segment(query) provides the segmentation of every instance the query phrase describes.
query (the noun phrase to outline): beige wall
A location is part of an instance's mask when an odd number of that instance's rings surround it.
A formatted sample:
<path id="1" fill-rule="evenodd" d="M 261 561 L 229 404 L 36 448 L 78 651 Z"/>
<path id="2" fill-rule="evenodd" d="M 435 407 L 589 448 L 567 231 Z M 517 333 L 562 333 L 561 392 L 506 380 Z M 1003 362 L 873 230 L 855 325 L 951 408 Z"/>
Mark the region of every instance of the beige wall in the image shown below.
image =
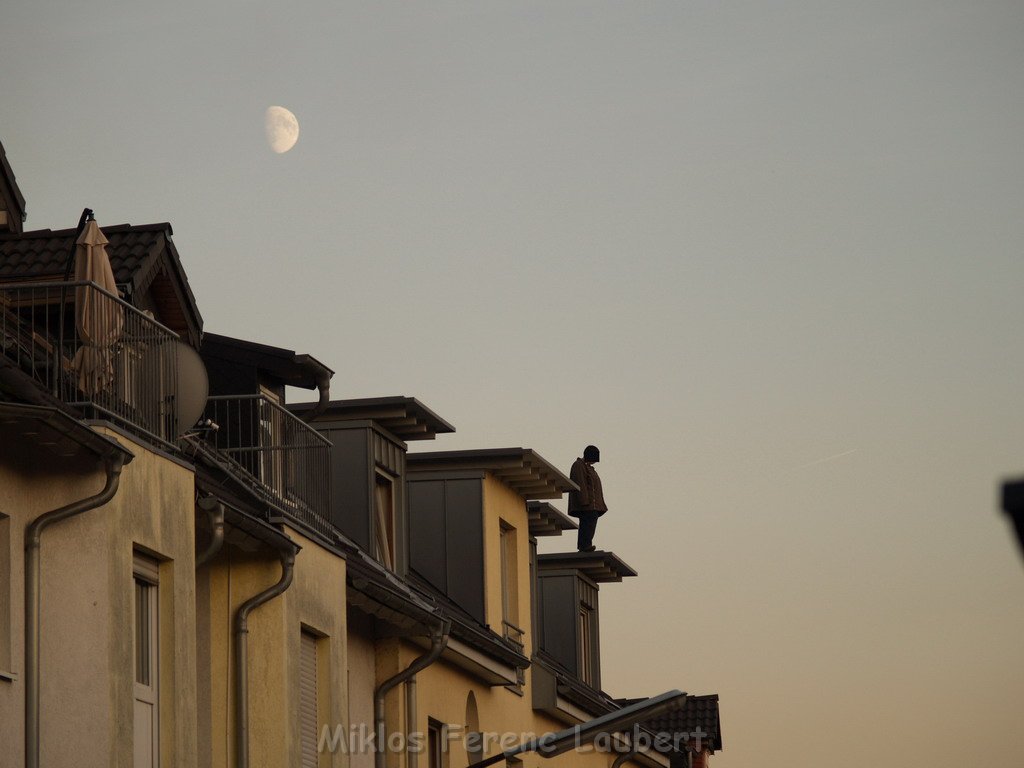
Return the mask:
<path id="1" fill-rule="evenodd" d="M 518 606 L 517 626 L 524 631 L 525 652 L 528 657 L 532 653 L 531 630 L 528 514 L 525 500 L 488 472 L 483 483 L 486 615 L 489 626 L 500 634 L 502 630 L 502 595 L 500 559 L 500 525 L 502 520 L 515 530 L 518 582 L 517 586 Z"/>
<path id="2" fill-rule="evenodd" d="M 321 725 L 347 722 L 345 560 L 290 529 L 285 532 L 304 548 L 297 554 L 292 585 L 280 596 L 254 610 L 248 619 L 250 764 L 255 768 L 298 765 L 300 750 L 298 722 L 300 638 L 303 627 L 322 637 L 318 644 L 318 693 Z M 235 613 L 243 602 L 280 580 L 281 566 L 275 553 L 268 548 L 249 554 L 227 544 L 213 561 L 202 568 L 198 577 L 201 613 L 199 636 L 206 639 L 205 656 L 198 664 L 202 672 L 200 687 L 208 687 L 209 696 L 202 699 L 200 753 L 204 755 L 200 765 L 221 768 L 235 765 L 234 638 L 232 629 Z M 347 754 L 321 755 L 320 766 L 348 766 Z"/>
<path id="3" fill-rule="evenodd" d="M 355 747 L 351 754 L 350 768 L 372 768 L 374 761 L 372 752 L 359 747 L 360 733 L 373 733 L 373 693 L 377 683 L 376 656 L 372 621 L 360 613 L 350 614 L 347 654 L 348 658 L 347 685 L 350 718 L 346 726 L 346 733 L 352 735 L 355 728 Z"/>
<path id="4" fill-rule="evenodd" d="M 193 472 L 189 469 L 119 434 L 115 437 L 136 456 L 124 469 L 116 496 L 106 505 L 50 527 L 43 533 L 41 553 L 41 760 L 44 765 L 131 766 L 133 757 L 134 659 L 134 605 L 133 552 L 139 548 L 160 561 L 160 670 L 161 754 L 164 765 L 195 765 L 195 657 L 191 639 L 194 632 L 194 551 Z M 23 631 L 23 535 L 26 524 L 43 512 L 97 492 L 103 486 L 104 474 L 97 469 L 65 473 L 59 461 L 36 458 L 30 467 L 8 459 L 0 469 L 0 510 L 10 515 L 12 670 L 20 675 L 16 683 L 0 682 L 0 743 L 15 766 L 23 761 Z"/>

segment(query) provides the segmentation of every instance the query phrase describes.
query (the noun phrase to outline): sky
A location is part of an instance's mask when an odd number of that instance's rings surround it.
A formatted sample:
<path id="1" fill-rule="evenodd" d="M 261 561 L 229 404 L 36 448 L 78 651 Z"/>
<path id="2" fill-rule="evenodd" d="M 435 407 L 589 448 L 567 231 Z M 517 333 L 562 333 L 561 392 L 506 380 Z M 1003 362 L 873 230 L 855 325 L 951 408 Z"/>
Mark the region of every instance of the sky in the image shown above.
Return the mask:
<path id="1" fill-rule="evenodd" d="M 587 443 L 597 444 L 608 511 L 595 540 L 638 570 L 640 577 L 601 587 L 603 684 L 613 696 L 647 696 L 673 688 L 720 695 L 725 750 L 712 759 L 713 768 L 1019 767 L 1024 753 L 1024 570 L 997 502 L 1002 480 L 1024 474 L 1024 258 L 1024 3 L 966 1 L 590 2 L 91 2 L 10 0 L 0 22 L 0 136 L 27 202 L 27 229 L 73 227 L 87 205 L 102 225 L 168 221 L 208 330 L 310 353 L 334 369 L 333 397 L 414 395 L 459 430 L 413 450 L 525 446 L 566 471 Z M 272 153 L 262 132 L 265 109 L 286 106 L 300 121 L 300 140 L 287 154 Z"/>

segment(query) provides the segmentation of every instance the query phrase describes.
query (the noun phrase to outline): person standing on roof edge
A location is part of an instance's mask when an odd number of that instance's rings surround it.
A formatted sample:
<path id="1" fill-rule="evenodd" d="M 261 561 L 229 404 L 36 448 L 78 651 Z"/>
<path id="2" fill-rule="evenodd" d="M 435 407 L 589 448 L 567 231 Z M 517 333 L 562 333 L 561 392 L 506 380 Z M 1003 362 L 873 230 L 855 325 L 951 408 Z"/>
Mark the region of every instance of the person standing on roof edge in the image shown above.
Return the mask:
<path id="1" fill-rule="evenodd" d="M 569 491 L 568 514 L 579 519 L 578 542 L 578 550 L 582 552 L 591 552 L 596 550 L 593 541 L 598 519 L 608 509 L 603 496 L 602 483 L 593 465 L 600 460 L 600 452 L 596 446 L 588 445 L 585 449 L 582 458 L 577 458 L 573 464 L 570 473 L 570 479 L 579 487 L 579 491 Z"/>

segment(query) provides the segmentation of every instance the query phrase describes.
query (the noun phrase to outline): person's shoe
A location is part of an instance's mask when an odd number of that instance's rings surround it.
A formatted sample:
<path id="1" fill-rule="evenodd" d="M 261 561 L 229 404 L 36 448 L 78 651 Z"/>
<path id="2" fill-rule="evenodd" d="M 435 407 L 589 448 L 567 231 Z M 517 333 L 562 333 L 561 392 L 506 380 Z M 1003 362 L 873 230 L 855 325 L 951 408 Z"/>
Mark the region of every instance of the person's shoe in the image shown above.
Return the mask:
<path id="1" fill-rule="evenodd" d="M 596 546 L 594 545 L 590 545 L 590 546 L 585 548 L 579 551 L 586 552 L 591 552 L 596 551 Z"/>

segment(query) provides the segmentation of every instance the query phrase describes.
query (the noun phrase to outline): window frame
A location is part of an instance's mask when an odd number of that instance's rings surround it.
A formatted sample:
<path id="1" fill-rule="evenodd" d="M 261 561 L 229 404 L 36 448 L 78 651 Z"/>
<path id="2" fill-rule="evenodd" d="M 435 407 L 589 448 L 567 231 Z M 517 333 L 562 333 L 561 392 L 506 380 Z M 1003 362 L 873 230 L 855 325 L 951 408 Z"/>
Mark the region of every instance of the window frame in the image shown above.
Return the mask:
<path id="1" fill-rule="evenodd" d="M 136 552 L 133 559 L 133 678 L 133 699 L 136 709 L 135 721 L 138 719 L 138 703 L 150 706 L 151 740 L 148 761 L 142 765 L 153 768 L 160 768 L 160 621 L 159 564 L 155 559 Z M 134 744 L 134 757 L 139 758 L 139 744 Z M 140 653 L 143 643 L 147 648 L 144 656 Z M 139 608 L 145 604 L 145 617 Z M 144 668 L 146 680 L 140 680 Z"/>

